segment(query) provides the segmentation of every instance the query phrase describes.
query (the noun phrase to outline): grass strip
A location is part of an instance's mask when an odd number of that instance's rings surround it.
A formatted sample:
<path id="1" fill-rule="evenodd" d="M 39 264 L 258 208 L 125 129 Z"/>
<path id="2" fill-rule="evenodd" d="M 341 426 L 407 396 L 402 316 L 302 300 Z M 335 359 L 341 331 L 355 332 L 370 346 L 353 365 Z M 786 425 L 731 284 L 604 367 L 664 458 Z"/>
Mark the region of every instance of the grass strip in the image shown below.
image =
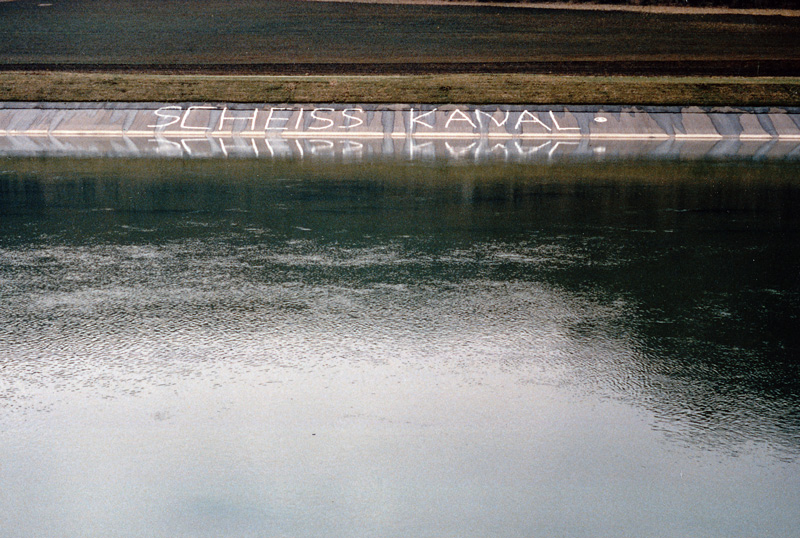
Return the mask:
<path id="1" fill-rule="evenodd" d="M 566 104 L 694 105 L 705 106 L 800 106 L 800 77 L 692 77 L 560 76 L 521 74 L 463 74 L 383 76 L 236 76 L 78 73 L 58 72 L 0 72 L 0 101 L 154 102 L 238 102 L 379 103 Z"/>

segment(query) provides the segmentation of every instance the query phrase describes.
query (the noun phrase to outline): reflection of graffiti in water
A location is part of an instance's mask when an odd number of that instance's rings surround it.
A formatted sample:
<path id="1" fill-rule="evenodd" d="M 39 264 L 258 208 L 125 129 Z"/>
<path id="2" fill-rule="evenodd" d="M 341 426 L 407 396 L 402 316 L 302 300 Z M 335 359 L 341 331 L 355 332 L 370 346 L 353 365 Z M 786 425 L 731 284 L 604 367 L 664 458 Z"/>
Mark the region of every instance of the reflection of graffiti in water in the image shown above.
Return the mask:
<path id="1" fill-rule="evenodd" d="M 800 155 L 800 142 L 775 140 L 759 141 L 742 141 L 734 139 L 678 140 L 509 139 L 467 138 L 396 138 L 302 137 L 288 138 L 194 135 L 181 137 L 165 136 L 139 137 L 106 137 L 0 136 L 0 155 L 11 156 L 138 157 L 296 159 L 312 159 L 354 161 L 377 159 L 427 160 L 434 159 L 470 161 L 542 162 L 557 159 L 601 160 L 630 158 L 673 159 L 737 158 L 748 159 L 797 159 Z"/>
<path id="2" fill-rule="evenodd" d="M 582 130 L 574 114 L 564 111 L 559 112 L 560 122 L 553 110 L 530 110 L 526 108 L 500 107 L 489 108 L 435 107 L 428 106 L 370 109 L 363 105 L 348 107 L 270 107 L 233 110 L 226 106 L 191 105 L 187 107 L 168 105 L 154 111 L 157 121 L 146 126 L 157 131 L 197 131 L 219 133 L 245 132 L 252 133 L 292 134 L 317 132 L 336 133 L 354 133 L 376 136 L 411 134 L 430 136 L 452 136 L 462 134 L 506 136 L 541 135 L 579 137 Z M 605 123 L 607 119 L 601 115 L 593 119 L 599 123 Z"/>

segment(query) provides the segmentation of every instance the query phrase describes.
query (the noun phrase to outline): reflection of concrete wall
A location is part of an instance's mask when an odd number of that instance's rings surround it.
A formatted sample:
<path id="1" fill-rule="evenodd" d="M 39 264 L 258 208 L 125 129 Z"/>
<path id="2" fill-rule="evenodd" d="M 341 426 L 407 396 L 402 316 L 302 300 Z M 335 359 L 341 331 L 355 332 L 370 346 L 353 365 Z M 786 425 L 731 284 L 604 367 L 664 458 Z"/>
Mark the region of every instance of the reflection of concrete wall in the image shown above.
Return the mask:
<path id="1" fill-rule="evenodd" d="M 357 159 L 379 156 L 410 158 L 438 158 L 532 160 L 563 155 L 590 157 L 603 156 L 702 157 L 708 156 L 797 157 L 800 143 L 800 109 L 711 109 L 668 107 L 597 107 L 377 105 L 238 105 L 131 103 L 102 104 L 80 103 L 0 103 L 0 155 L 108 155 L 286 157 L 332 157 Z"/>
<path id="2" fill-rule="evenodd" d="M 444 159 L 468 161 L 498 160 L 516 162 L 536 162 L 562 158 L 598 159 L 611 158 L 676 158 L 683 159 L 732 157 L 747 158 L 800 159 L 800 141 L 764 140 L 743 141 L 736 139 L 694 140 L 577 139 L 571 140 L 541 139 L 430 139 L 410 137 L 402 139 L 350 138 L 257 138 L 200 136 L 180 137 L 77 136 L 65 137 L 43 136 L 0 136 L 0 155 L 12 156 L 155 157 L 215 157 L 293 159 L 312 158 L 351 161 L 379 158 L 420 159 Z"/>

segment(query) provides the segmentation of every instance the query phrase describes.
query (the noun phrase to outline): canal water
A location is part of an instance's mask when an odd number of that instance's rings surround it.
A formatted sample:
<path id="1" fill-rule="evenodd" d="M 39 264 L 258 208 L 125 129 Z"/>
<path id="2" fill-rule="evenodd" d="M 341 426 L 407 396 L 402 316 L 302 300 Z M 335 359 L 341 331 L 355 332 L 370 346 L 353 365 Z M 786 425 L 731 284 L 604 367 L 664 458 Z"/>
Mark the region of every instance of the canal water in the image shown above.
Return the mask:
<path id="1" fill-rule="evenodd" d="M 800 173 L 798 162 L 746 160 L 648 161 L 465 164 L 438 160 L 344 163 L 307 161 L 7 158 L 0 160 L 0 531 L 3 537 L 533 537 L 699 537 L 792 536 L 800 526 Z"/>

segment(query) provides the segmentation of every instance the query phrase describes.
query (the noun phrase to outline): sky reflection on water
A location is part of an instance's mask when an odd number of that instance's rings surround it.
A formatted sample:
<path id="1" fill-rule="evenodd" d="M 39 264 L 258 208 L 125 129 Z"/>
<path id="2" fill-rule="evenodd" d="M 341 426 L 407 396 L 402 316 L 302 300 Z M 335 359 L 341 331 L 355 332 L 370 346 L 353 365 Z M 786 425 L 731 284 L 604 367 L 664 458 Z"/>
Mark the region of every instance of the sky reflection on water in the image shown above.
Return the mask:
<path id="1" fill-rule="evenodd" d="M 0 480 L 3 536 L 318 536 L 322 535 L 521 536 L 787 536 L 798 526 L 800 429 L 796 321 L 800 303 L 796 166 L 715 163 L 648 167 L 458 167 L 415 164 L 316 170 L 309 166 L 165 161 L 154 175 L 151 161 L 97 163 L 8 160 L 0 177 L 0 284 L 3 294 L 0 322 Z"/>

